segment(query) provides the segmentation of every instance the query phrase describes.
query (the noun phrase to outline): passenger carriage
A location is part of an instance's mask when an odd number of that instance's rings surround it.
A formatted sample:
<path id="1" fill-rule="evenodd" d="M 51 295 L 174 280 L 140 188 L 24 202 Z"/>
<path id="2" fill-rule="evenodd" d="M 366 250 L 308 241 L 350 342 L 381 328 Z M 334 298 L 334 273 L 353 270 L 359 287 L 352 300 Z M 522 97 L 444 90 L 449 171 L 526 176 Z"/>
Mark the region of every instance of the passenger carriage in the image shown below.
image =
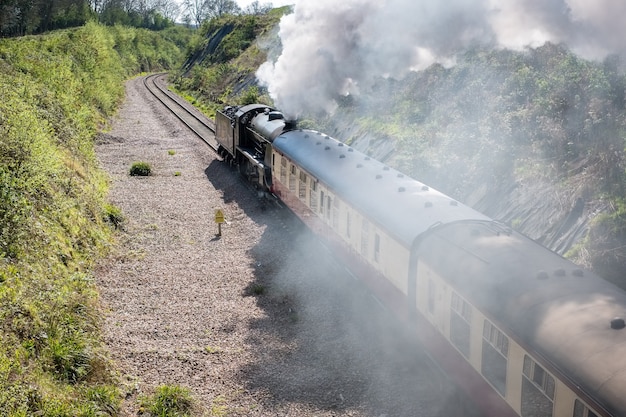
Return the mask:
<path id="1" fill-rule="evenodd" d="M 435 361 L 483 409 L 493 416 L 552 417 L 626 416 L 626 332 L 623 317 L 626 313 L 626 293 L 620 289 L 484 215 L 326 135 L 315 131 L 295 129 L 283 120 L 279 113 L 258 104 L 237 109 L 222 121 L 234 157 L 257 182 L 282 200 L 349 266 L 354 275 L 366 282 L 381 303 L 415 330 Z"/>

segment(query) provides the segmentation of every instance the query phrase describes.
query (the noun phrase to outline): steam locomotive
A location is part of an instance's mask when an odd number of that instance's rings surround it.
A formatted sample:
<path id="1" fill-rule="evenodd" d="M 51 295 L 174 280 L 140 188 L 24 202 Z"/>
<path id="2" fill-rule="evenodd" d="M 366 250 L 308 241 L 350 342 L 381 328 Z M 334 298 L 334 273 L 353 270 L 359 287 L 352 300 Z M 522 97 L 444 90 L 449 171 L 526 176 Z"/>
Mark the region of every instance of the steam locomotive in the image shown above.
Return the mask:
<path id="1" fill-rule="evenodd" d="M 626 292 L 584 270 L 519 233 L 339 141 L 317 131 L 298 129 L 277 110 L 258 104 L 228 108 L 216 115 L 216 137 L 221 155 L 236 166 L 263 193 L 278 197 L 336 252 L 389 310 L 415 330 L 438 365 L 491 417 L 613 417 L 626 416 Z"/>

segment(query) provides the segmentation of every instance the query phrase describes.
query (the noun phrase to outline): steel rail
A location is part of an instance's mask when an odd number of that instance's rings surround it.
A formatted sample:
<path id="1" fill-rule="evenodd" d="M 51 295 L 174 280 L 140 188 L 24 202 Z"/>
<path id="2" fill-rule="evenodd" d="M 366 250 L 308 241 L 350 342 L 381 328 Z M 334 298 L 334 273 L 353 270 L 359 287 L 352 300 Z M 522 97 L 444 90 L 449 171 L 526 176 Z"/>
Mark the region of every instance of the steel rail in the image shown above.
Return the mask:
<path id="1" fill-rule="evenodd" d="M 165 80 L 167 73 L 158 73 L 149 75 L 143 78 L 143 82 L 147 90 L 193 132 L 210 147 L 217 153 L 219 145 L 215 138 L 215 130 L 214 123 L 197 109 L 189 103 L 168 89 L 166 85 Z"/>

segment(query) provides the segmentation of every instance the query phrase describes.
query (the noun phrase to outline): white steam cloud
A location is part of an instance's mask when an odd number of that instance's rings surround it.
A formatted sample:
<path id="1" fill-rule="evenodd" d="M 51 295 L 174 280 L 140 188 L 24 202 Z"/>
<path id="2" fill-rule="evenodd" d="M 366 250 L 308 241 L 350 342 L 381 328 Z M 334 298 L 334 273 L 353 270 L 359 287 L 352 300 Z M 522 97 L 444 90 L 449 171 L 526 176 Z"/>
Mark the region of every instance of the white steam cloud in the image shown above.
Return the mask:
<path id="1" fill-rule="evenodd" d="M 336 106 L 335 98 L 339 95 L 357 94 L 371 85 L 373 79 L 380 76 L 400 78 L 409 71 L 423 69 L 436 62 L 448 66 L 454 64 L 456 55 L 473 46 L 518 49 L 541 46 L 547 41 L 566 44 L 575 52 L 589 59 L 600 59 L 611 53 L 626 53 L 626 26 L 622 21 L 626 13 L 626 3 L 622 0 L 452 0 L 445 2 L 430 0 L 299 0 L 293 13 L 281 19 L 279 35 L 282 43 L 282 53 L 275 62 L 266 62 L 256 74 L 260 82 L 267 87 L 278 107 L 293 117 L 305 112 L 332 111 Z"/>

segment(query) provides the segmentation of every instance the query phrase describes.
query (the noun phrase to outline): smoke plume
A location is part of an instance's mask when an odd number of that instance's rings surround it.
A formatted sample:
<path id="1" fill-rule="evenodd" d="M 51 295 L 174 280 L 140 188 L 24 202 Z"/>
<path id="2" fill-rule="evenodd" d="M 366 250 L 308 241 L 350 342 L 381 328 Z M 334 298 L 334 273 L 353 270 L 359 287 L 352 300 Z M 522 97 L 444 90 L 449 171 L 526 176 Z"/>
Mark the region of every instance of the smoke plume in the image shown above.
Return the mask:
<path id="1" fill-rule="evenodd" d="M 458 54 L 472 47 L 508 48 L 518 50 L 540 46 L 547 42 L 567 44 L 571 50 L 588 59 L 600 59 L 609 54 L 626 52 L 625 38 L 626 26 L 620 21 L 626 14 L 626 3 L 621 0 L 467 0 L 451 0 L 444 2 L 429 0 L 341 0 L 299 0 L 292 14 L 287 15 L 281 20 L 279 34 L 282 44 L 282 53 L 275 62 L 266 62 L 256 74 L 260 82 L 267 87 L 278 107 L 293 117 L 305 112 L 334 111 L 337 96 L 356 95 L 368 88 L 376 77 L 400 78 L 408 72 L 423 69 L 434 63 L 452 66 Z"/>

